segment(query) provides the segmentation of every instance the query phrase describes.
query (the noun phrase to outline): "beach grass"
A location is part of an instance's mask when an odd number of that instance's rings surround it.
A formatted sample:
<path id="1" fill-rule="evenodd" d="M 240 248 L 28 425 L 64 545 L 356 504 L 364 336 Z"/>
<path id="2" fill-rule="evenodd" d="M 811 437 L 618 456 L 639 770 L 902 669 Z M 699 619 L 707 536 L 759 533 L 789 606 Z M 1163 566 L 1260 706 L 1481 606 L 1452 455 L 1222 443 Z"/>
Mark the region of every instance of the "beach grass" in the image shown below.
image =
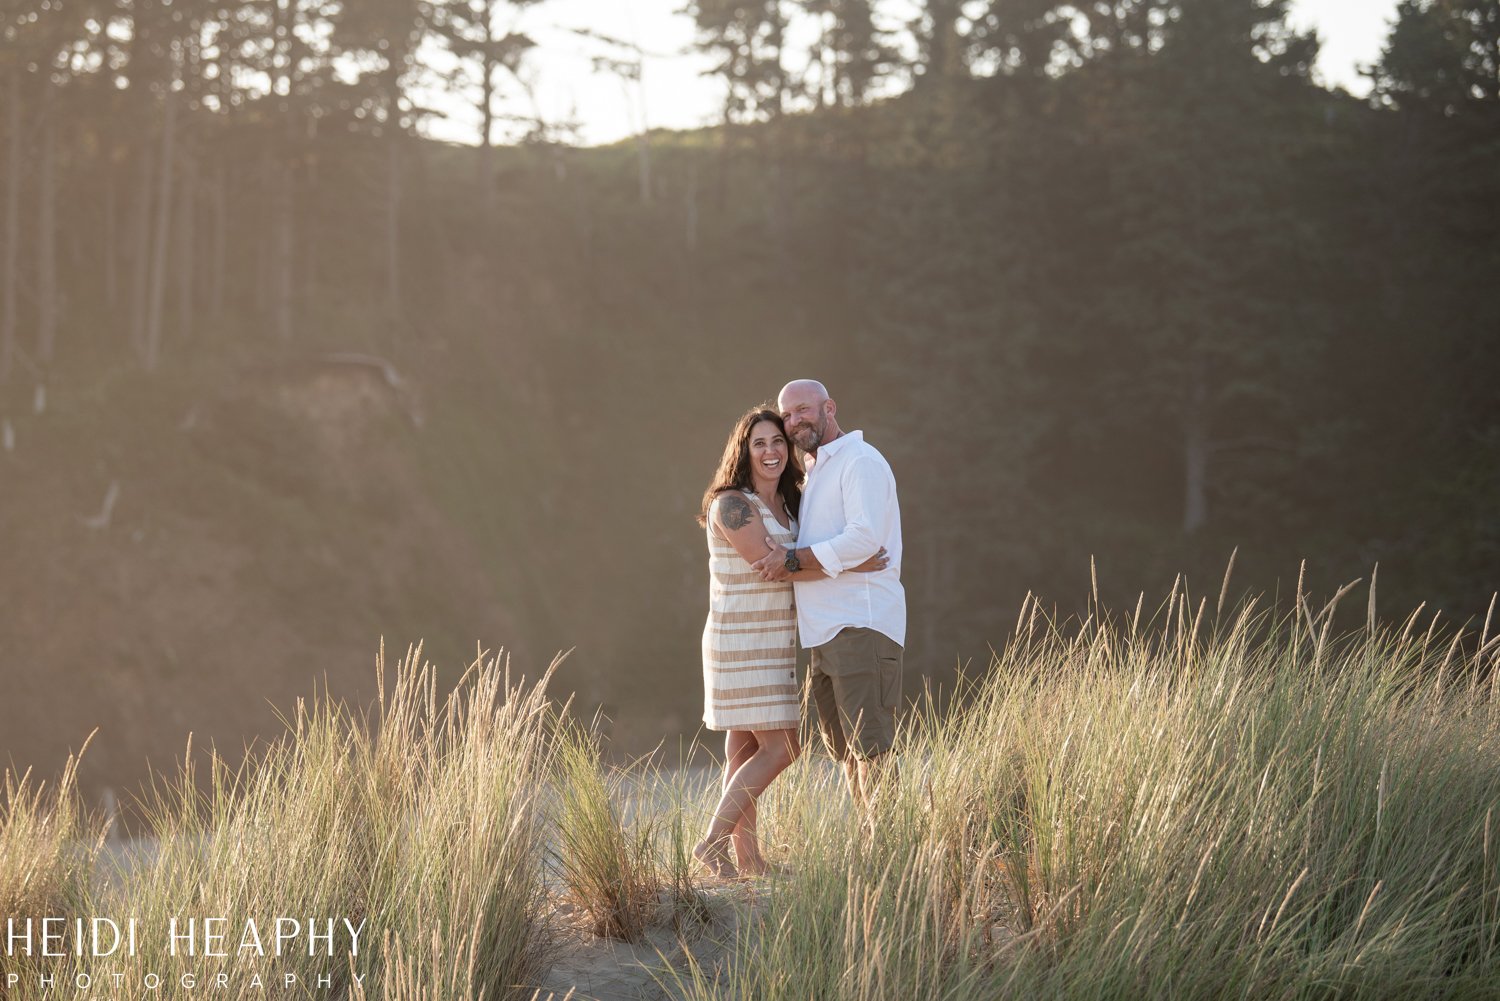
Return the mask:
<path id="1" fill-rule="evenodd" d="M 592 920 L 594 934 L 629 941 L 639 940 L 657 909 L 660 878 L 653 850 L 655 819 L 648 817 L 628 826 L 622 819 L 620 783 L 629 773 L 606 768 L 602 760 L 595 730 L 571 726 L 561 732 L 558 756 L 556 868 L 564 885 Z"/>
<path id="2" fill-rule="evenodd" d="M 866 834 L 830 768 L 797 767 L 765 799 L 762 823 L 793 846 L 792 876 L 768 882 L 755 920 L 742 924 L 730 946 L 731 963 L 667 977 L 673 993 L 692 998 L 827 999 L 1050 997 L 1083 998 L 1482 998 L 1500 995 L 1500 724 L 1491 636 L 1437 643 L 1423 631 L 1370 629 L 1334 640 L 1326 627 L 1333 610 L 1274 618 L 1246 605 L 1232 620 L 1209 623 L 1202 608 L 1175 594 L 1153 624 L 1098 615 L 1064 629 L 1029 602 L 1010 644 L 954 699 L 926 699 L 908 714 L 897 754 L 901 766 L 876 801 L 872 834 Z"/>
<path id="3" fill-rule="evenodd" d="M 13 935 L 26 934 L 35 945 L 46 930 L 41 923 L 46 918 L 76 919 L 88 913 L 96 869 L 107 833 L 104 819 L 85 812 L 77 790 L 78 755 L 70 755 L 56 782 L 49 786 L 27 772 L 18 775 L 7 768 L 0 796 L 0 918 L 7 921 L 1 930 L 9 941 Z M 0 997 L 9 997 L 9 982 L 34 982 L 43 975 L 66 975 L 73 967 L 72 961 L 38 956 L 39 949 L 25 951 L 9 948 L 0 951 Z"/>
<path id="4" fill-rule="evenodd" d="M 572 897 L 598 935 L 640 940 L 655 927 L 683 939 L 722 938 L 718 949 L 687 948 L 655 972 L 660 992 L 687 999 L 1272 998 L 1488 998 L 1500 995 L 1500 681 L 1491 626 L 1443 634 L 1426 620 L 1334 633 L 1334 607 L 1279 613 L 1195 603 L 1177 590 L 1149 621 L 1096 608 L 1084 621 L 1058 622 L 1029 600 L 1005 645 L 953 692 L 926 695 L 904 712 L 898 746 L 869 816 L 847 796 L 832 761 L 808 752 L 760 800 L 761 837 L 785 873 L 728 887 L 695 877 L 687 850 L 712 806 L 713 777 L 648 759 L 619 766 L 605 760 L 593 730 L 545 692 L 550 672 L 530 683 L 510 679 L 502 659 L 479 657 L 449 695 L 413 649 L 366 714 L 315 697 L 288 713 L 286 734 L 232 770 L 212 755 L 200 781 L 191 755 L 146 797 L 152 847 L 101 880 L 103 823 L 82 811 L 72 785 L 76 760 L 50 790 L 11 775 L 0 803 L 0 901 L 7 916 L 129 915 L 151 930 L 134 957 L 5 958 L 0 997 L 44 997 L 36 976 L 159 979 L 151 997 L 189 998 L 227 976 L 216 997 L 259 997 L 251 972 L 288 997 L 528 998 L 549 970 L 549 895 Z M 282 955 L 260 960 L 242 950 L 245 921 L 317 915 L 349 921 L 331 957 L 303 934 Z M 175 949 L 158 931 L 186 915 L 223 917 L 221 956 Z"/>
<path id="5" fill-rule="evenodd" d="M 548 940 L 543 914 L 543 858 L 548 820 L 542 795 L 551 771 L 556 707 L 545 696 L 546 675 L 532 684 L 511 680 L 502 660 L 479 658 L 451 694 L 440 698 L 436 674 L 413 649 L 398 667 L 373 714 L 356 714 L 325 697 L 295 706 L 285 736 L 232 769 L 211 754 L 206 781 L 198 781 L 190 752 L 178 776 L 158 780 L 143 804 L 151 837 L 111 878 L 80 889 L 77 810 L 59 806 L 47 823 L 36 822 L 38 798 L 23 787 L 9 789 L 3 838 L 51 864 L 46 880 L 19 880 L 8 866 L 0 872 L 0 892 L 32 894 L 21 910 L 66 916 L 109 915 L 142 929 L 135 949 L 68 961 L 31 959 L 57 978 L 50 985 L 29 974 L 0 989 L 6 998 L 44 997 L 87 976 L 90 990 L 144 992 L 155 998 L 190 998 L 211 990 L 218 996 L 489 998 L 528 997 L 545 968 Z"/>

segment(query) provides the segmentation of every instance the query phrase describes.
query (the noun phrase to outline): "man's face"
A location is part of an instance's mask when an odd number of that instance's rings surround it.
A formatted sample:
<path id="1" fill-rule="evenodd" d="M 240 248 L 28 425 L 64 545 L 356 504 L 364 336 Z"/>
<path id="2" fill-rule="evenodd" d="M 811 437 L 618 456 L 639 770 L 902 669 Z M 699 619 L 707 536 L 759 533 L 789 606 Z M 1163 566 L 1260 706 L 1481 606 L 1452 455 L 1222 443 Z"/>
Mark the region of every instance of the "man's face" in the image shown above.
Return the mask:
<path id="1" fill-rule="evenodd" d="M 814 452 L 824 440 L 828 425 L 827 400 L 815 391 L 796 388 L 782 394 L 779 405 L 787 433 L 796 445 L 805 452 Z"/>

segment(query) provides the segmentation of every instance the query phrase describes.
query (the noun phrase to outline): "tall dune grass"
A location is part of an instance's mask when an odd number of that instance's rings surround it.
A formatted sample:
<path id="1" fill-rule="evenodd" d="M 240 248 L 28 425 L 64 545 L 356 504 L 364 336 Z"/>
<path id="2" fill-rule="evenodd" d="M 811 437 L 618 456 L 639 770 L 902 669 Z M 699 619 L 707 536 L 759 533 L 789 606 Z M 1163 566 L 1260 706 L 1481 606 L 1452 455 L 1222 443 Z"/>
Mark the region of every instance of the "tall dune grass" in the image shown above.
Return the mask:
<path id="1" fill-rule="evenodd" d="M 724 950 L 688 948 L 659 974 L 670 994 L 697 999 L 1205 998 L 1490 998 L 1500 996 L 1500 680 L 1488 620 L 1476 640 L 1416 626 L 1333 635 L 1333 607 L 1273 619 L 1250 606 L 1223 620 L 1176 593 L 1153 622 L 1102 613 L 1064 627 L 1029 601 L 1006 648 L 951 699 L 925 699 L 907 715 L 871 832 L 828 760 L 808 754 L 760 800 L 761 836 L 790 846 L 789 872 L 709 899 L 689 877 L 688 842 L 711 804 L 712 780 L 648 763 L 609 769 L 588 732 L 546 699 L 545 681 L 513 684 L 500 661 L 479 659 L 448 697 L 412 651 L 369 716 L 317 698 L 290 713 L 285 736 L 233 771 L 214 758 L 202 784 L 190 770 L 158 784 L 147 805 L 155 845 L 109 882 L 97 879 L 103 824 L 81 812 L 73 788 L 76 760 L 51 792 L 9 776 L 0 805 L 0 902 L 6 916 L 131 916 L 149 930 L 136 957 L 6 958 L 0 989 L 5 1001 L 47 997 L 36 976 L 91 976 L 102 994 L 119 973 L 126 993 L 157 998 L 298 996 L 364 999 L 528 998 L 544 977 L 549 936 L 544 908 L 548 862 L 602 933 L 630 938 L 671 923 L 685 940 L 737 906 Z M 359 953 L 300 949 L 261 961 L 236 949 L 245 920 L 346 918 L 361 930 Z M 172 916 L 224 917 L 228 956 L 172 954 L 160 933 Z"/>
<path id="2" fill-rule="evenodd" d="M 1155 625 L 1091 618 L 1066 632 L 1029 604 L 1012 642 L 958 700 L 939 712 L 930 700 L 905 720 L 899 777 L 877 806 L 877 834 L 867 839 L 830 769 L 796 768 L 775 788 L 766 813 L 797 850 L 793 877 L 769 884 L 761 916 L 738 933 L 727 972 L 695 969 L 673 986 L 694 998 L 827 999 L 1050 997 L 1131 998 L 1500 997 L 1500 717 L 1491 647 L 1465 656 L 1421 633 L 1372 630 L 1336 641 L 1326 627 L 1332 609 L 1274 622 L 1248 608 L 1217 631 L 1177 595 Z"/>
<path id="3" fill-rule="evenodd" d="M 574 726 L 560 733 L 557 805 L 558 846 L 555 855 L 558 874 L 576 901 L 590 914 L 594 934 L 631 941 L 639 939 L 657 908 L 660 879 L 653 853 L 653 824 L 652 819 L 627 827 L 621 816 L 619 772 L 613 782 L 602 761 L 595 735 Z"/>
<path id="4" fill-rule="evenodd" d="M 711 924 L 713 913 L 707 896 L 697 881 L 697 864 L 690 851 L 717 791 L 716 778 L 690 768 L 665 768 L 656 754 L 617 766 L 602 760 L 595 730 L 572 726 L 559 730 L 555 782 L 555 871 L 573 901 L 587 913 L 594 934 L 639 943 L 651 929 L 670 927 L 678 937 L 693 937 Z"/>
<path id="5" fill-rule="evenodd" d="M 90 975 L 96 990 L 149 991 L 154 998 L 190 998 L 209 990 L 222 997 L 293 996 L 457 999 L 529 997 L 545 968 L 542 865 L 547 816 L 538 794 L 550 772 L 555 714 L 544 693 L 545 677 L 535 684 L 513 683 L 497 660 L 477 661 L 450 696 L 439 699 L 435 673 L 412 652 L 396 670 L 393 688 L 382 688 L 376 717 L 357 716 L 325 698 L 295 707 L 286 736 L 233 772 L 213 757 L 204 794 L 189 766 L 174 781 L 159 783 L 145 806 L 156 847 L 128 864 L 109 887 L 87 892 L 73 905 L 76 913 L 136 918 L 142 931 L 137 954 L 82 959 L 57 982 Z M 29 821 L 36 799 L 12 796 L 24 809 L 7 812 L 3 843 L 53 844 Z M 173 917 L 198 920 L 197 942 L 191 952 L 184 940 L 173 949 L 165 933 Z M 306 923 L 335 921 L 334 949 L 308 939 Z M 296 919 L 305 929 L 274 955 L 278 919 Z M 227 935 L 208 956 L 202 922 L 209 917 L 226 919 L 214 929 Z M 266 956 L 242 949 L 249 920 L 255 920 Z M 24 976 L 12 994 L 18 999 L 44 995 L 36 979 Z M 65 888 L 72 870 L 55 864 L 52 883 Z M 61 809 L 51 822 L 60 829 L 72 821 Z M 358 952 L 350 955 L 353 929 L 360 931 Z M 33 907 L 60 906 L 41 899 Z"/>
<path id="6" fill-rule="evenodd" d="M 104 821 L 84 813 L 77 791 L 78 756 L 70 756 L 54 787 L 48 788 L 27 773 L 17 775 L 6 769 L 0 797 L 0 920 L 15 921 L 17 934 L 22 934 L 30 920 L 35 942 L 41 937 L 43 918 L 87 919 L 94 871 L 106 834 Z M 10 977 L 34 982 L 40 975 L 50 973 L 66 978 L 72 964 L 13 949 L 0 950 L 0 998 L 7 997 Z M 0 934 L 9 934 L 10 929 L 0 925 Z"/>

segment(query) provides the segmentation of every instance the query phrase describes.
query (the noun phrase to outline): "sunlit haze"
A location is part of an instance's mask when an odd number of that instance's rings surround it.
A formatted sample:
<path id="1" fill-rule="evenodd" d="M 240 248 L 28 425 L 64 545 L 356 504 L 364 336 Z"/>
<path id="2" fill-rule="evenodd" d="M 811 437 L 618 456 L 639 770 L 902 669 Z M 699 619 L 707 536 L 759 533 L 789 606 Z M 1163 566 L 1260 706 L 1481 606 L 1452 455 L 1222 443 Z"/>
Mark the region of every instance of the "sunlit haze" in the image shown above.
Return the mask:
<path id="1" fill-rule="evenodd" d="M 511 79 L 505 82 L 501 111 L 521 118 L 539 116 L 551 124 L 576 123 L 571 138 L 588 145 L 609 143 L 639 132 L 643 121 L 650 128 L 687 129 L 713 123 L 721 115 L 723 84 L 705 73 L 711 60 L 691 50 L 695 29 L 682 0 L 546 0 L 518 14 L 509 29 L 524 31 L 537 43 L 522 71 L 532 95 Z M 1359 69 L 1376 60 L 1395 13 L 1396 0 L 1294 0 L 1292 20 L 1299 28 L 1314 27 L 1323 41 L 1316 69 L 1320 80 L 1363 95 L 1369 88 Z M 435 92 L 429 104 L 447 116 L 428 121 L 427 132 L 437 138 L 466 143 L 476 142 L 477 112 Z M 632 57 L 630 53 L 579 31 L 640 47 L 645 53 L 643 79 L 640 88 L 595 65 L 598 57 Z M 913 5 L 905 0 L 885 3 L 886 26 L 896 27 L 911 16 Z M 506 140 L 498 129 L 494 141 Z"/>

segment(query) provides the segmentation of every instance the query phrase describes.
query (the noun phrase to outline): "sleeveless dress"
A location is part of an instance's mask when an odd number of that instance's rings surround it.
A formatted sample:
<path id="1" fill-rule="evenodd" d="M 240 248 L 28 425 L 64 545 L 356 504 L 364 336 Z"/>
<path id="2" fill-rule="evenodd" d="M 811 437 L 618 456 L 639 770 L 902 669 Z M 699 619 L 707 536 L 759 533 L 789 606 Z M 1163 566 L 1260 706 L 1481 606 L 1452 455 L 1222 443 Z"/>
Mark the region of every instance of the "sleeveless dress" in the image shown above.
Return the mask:
<path id="1" fill-rule="evenodd" d="M 723 536 L 712 518 L 707 527 L 710 580 L 710 606 L 702 643 L 705 698 L 704 724 L 711 730 L 769 730 L 796 728 L 800 720 L 800 693 L 796 671 L 796 626 L 793 588 L 790 582 L 764 582 Z M 754 491 L 744 491 L 763 521 L 770 538 L 783 547 L 794 547 L 798 527 L 794 518 L 789 528 L 783 528 Z"/>

